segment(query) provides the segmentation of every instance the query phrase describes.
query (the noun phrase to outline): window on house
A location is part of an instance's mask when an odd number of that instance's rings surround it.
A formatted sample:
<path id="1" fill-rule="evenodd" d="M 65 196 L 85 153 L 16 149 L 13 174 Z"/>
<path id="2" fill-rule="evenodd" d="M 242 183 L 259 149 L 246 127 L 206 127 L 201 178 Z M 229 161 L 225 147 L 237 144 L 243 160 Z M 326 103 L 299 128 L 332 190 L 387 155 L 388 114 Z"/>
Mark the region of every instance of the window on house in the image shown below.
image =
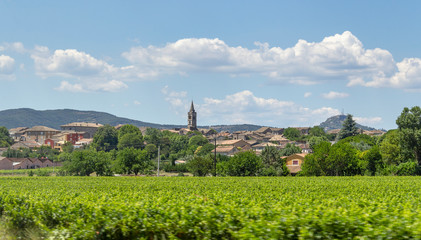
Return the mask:
<path id="1" fill-rule="evenodd" d="M 297 160 L 293 160 L 292 165 L 299 165 L 299 161 Z"/>

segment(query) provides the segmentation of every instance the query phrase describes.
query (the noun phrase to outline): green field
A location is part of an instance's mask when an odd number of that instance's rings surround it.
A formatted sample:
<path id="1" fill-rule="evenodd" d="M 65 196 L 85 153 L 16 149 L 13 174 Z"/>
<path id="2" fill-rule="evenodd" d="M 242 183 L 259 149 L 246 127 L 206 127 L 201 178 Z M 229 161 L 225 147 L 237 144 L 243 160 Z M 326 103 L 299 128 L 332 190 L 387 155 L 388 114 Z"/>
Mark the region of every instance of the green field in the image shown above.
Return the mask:
<path id="1" fill-rule="evenodd" d="M 36 231 L 38 235 L 55 239 L 182 239 L 372 239 L 386 239 L 421 238 L 421 177 L 350 177 L 290 178 L 286 177 L 254 178 L 132 177 L 0 177 L 0 215 L 2 215 L 3 227 L 23 237 L 26 233 Z"/>

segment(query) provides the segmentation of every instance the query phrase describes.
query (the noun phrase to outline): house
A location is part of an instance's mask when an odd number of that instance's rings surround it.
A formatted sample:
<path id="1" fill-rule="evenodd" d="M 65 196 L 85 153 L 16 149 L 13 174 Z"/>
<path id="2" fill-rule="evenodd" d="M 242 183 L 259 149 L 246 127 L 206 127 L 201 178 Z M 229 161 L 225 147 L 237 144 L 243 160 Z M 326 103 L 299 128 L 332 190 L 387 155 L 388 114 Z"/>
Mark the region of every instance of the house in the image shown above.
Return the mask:
<path id="1" fill-rule="evenodd" d="M 284 144 L 291 143 L 293 142 L 291 141 L 290 140 L 286 138 L 281 135 L 275 135 L 269 139 L 269 142 L 271 142 L 286 145 Z"/>
<path id="2" fill-rule="evenodd" d="M 224 140 L 222 141 L 217 141 L 217 145 L 222 146 L 230 146 L 238 148 L 242 150 L 250 150 L 251 148 L 250 144 L 243 140 Z"/>
<path id="3" fill-rule="evenodd" d="M 74 146 L 74 148 L 82 148 L 82 147 L 90 144 L 94 141 L 93 140 L 92 138 L 85 138 L 83 139 L 82 139 L 76 142 Z"/>
<path id="4" fill-rule="evenodd" d="M 299 172 L 301 171 L 301 167 L 307 153 L 298 153 L 289 156 L 285 158 L 286 166 L 289 170 L 291 174 L 291 175 L 295 175 Z"/>
<path id="5" fill-rule="evenodd" d="M 53 166 L 54 163 L 50 160 L 46 158 L 40 158 L 42 159 L 36 158 L 9 158 L 5 157 L 7 158 L 0 159 L 0 170 L 5 170 L 26 169 L 30 169 L 48 167 Z"/>
<path id="6" fill-rule="evenodd" d="M 216 154 L 219 154 L 227 156 L 232 156 L 236 153 L 239 152 L 238 148 L 233 146 L 217 146 L 215 150 L 212 151 L 212 153 L 215 153 L 216 150 Z"/>
<path id="7" fill-rule="evenodd" d="M 9 129 L 9 134 L 11 138 L 13 138 L 14 141 L 19 141 L 23 140 L 21 138 L 24 134 L 26 129 L 27 131 L 28 127 L 18 127 L 16 128 Z"/>
<path id="8" fill-rule="evenodd" d="M 78 122 L 74 122 L 72 123 L 71 123 L 63 125 L 60 126 L 62 130 L 68 131 L 83 132 L 87 133 L 86 138 L 93 138 L 94 135 L 100 126 L 101 128 L 103 125 L 98 123 Z"/>
<path id="9" fill-rule="evenodd" d="M 280 145 L 269 142 L 267 142 L 258 144 L 252 146 L 252 149 L 257 152 L 260 152 L 268 146 L 275 147 L 279 149 L 280 147 Z"/>
<path id="10" fill-rule="evenodd" d="M 45 140 L 52 137 L 54 135 L 58 133 L 60 133 L 60 131 L 55 129 L 43 126 L 34 126 L 34 127 L 24 130 L 24 136 L 26 141 L 36 141 L 36 142 L 44 144 Z"/>
<path id="11" fill-rule="evenodd" d="M 21 148 L 27 148 L 32 149 L 37 148 L 41 146 L 41 144 L 35 141 L 31 140 L 27 141 L 22 141 L 14 143 L 10 148 L 16 150 L 20 149 Z"/>

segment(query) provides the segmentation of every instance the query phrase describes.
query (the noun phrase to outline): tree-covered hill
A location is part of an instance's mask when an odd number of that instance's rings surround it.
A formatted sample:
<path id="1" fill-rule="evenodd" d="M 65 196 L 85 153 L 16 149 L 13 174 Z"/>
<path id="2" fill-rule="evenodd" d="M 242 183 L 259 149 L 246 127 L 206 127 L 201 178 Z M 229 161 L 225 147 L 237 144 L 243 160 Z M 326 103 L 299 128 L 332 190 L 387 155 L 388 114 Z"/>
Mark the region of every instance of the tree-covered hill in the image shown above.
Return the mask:
<path id="1" fill-rule="evenodd" d="M 318 125 L 326 131 L 328 131 L 334 129 L 341 129 L 343 123 L 346 118 L 346 115 L 337 115 L 329 118 L 325 121 Z M 357 128 L 369 131 L 374 130 L 376 129 L 371 127 L 361 125 L 357 123 L 356 126 Z"/>
<path id="2" fill-rule="evenodd" d="M 48 110 L 37 110 L 26 108 L 21 108 L 19 109 L 12 109 L 0 111 L 0 126 L 4 126 L 9 129 L 19 127 L 31 127 L 39 125 L 45 126 L 57 129 L 60 129 L 60 125 L 62 125 L 74 122 L 90 122 L 110 125 L 115 126 L 119 124 L 131 124 L 140 127 L 150 127 L 162 129 L 169 129 L 186 127 L 186 125 L 166 125 L 146 122 L 125 118 L 118 117 L 109 113 L 93 111 L 82 111 L 70 109 Z M 223 125 L 213 126 L 211 127 L 218 131 L 227 131 L 231 132 L 238 131 L 252 131 L 260 128 L 262 126 L 243 124 L 241 125 Z M 210 126 L 199 126 L 199 128 L 207 128 Z"/>

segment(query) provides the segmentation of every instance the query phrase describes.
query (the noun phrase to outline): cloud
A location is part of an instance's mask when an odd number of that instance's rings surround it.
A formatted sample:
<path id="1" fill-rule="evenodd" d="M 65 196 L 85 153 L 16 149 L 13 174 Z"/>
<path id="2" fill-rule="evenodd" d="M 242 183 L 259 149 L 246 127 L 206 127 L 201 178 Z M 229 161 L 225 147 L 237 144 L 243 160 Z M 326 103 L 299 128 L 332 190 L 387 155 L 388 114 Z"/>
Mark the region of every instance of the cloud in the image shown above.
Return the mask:
<path id="1" fill-rule="evenodd" d="M 382 118 L 380 117 L 372 117 L 368 118 L 364 117 L 354 117 L 354 120 L 358 123 L 362 125 L 370 126 L 378 124 L 382 121 Z"/>
<path id="2" fill-rule="evenodd" d="M 190 106 L 188 103 L 187 96 L 187 92 L 185 91 L 181 91 L 179 92 L 171 90 L 168 86 L 168 85 L 161 89 L 161 93 L 165 96 L 165 101 L 167 101 L 170 105 L 172 109 L 176 111 L 176 114 L 185 114 L 187 111 L 188 106 Z"/>
<path id="3" fill-rule="evenodd" d="M 86 84 L 79 84 L 81 83 L 72 84 L 66 81 L 62 81 L 60 86 L 57 88 L 54 88 L 59 91 L 80 92 L 94 92 L 98 91 L 107 92 L 116 92 L 126 88 L 128 88 L 128 86 L 124 83 L 120 81 L 114 80 L 110 80 L 112 81 L 104 82 L 90 82 Z"/>
<path id="4" fill-rule="evenodd" d="M 311 96 L 313 94 L 311 92 L 307 92 L 305 93 L 304 94 L 304 98 L 307 98 Z"/>
<path id="5" fill-rule="evenodd" d="M 142 103 L 137 100 L 134 100 L 133 103 L 135 105 L 140 105 Z"/>
<path id="6" fill-rule="evenodd" d="M 327 99 L 332 99 L 345 98 L 349 96 L 349 94 L 348 93 L 344 93 L 331 91 L 328 93 L 326 93 L 322 94 L 323 97 Z"/>
<path id="7" fill-rule="evenodd" d="M 300 40 L 292 47 L 284 49 L 277 47 L 271 47 L 266 43 L 255 43 L 256 48 L 250 49 L 239 46 L 229 46 L 223 41 L 219 39 L 195 38 L 181 39 L 173 43 L 169 43 L 163 47 L 151 46 L 145 47 L 137 46 L 122 54 L 136 69 L 144 71 L 146 69 L 157 74 L 185 74 L 191 72 L 212 72 L 227 73 L 231 76 L 244 75 L 255 73 L 265 75 L 274 82 L 302 84 L 313 84 L 328 80 L 343 80 L 348 81 L 348 85 L 362 84 L 368 86 L 382 86 L 377 82 L 382 81 L 389 82 L 388 86 L 403 88 L 414 83 L 419 83 L 420 72 L 419 59 L 407 59 L 399 63 L 395 62 L 390 52 L 379 48 L 371 49 L 365 49 L 359 39 L 350 32 L 346 32 L 327 37 L 319 42 L 308 42 L 304 40 Z"/>
<path id="8" fill-rule="evenodd" d="M 15 61 L 12 57 L 4 55 L 0 55 L 0 74 L 7 74 L 5 75 L 11 74 L 14 72 L 15 66 Z"/>
<path id="9" fill-rule="evenodd" d="M 26 48 L 25 50 L 23 43 L 19 42 L 15 42 L 11 43 L 4 43 L 1 45 L 0 46 L 0 51 L 12 51 L 16 52 L 21 53 L 21 54 L 26 52 Z"/>
<path id="10" fill-rule="evenodd" d="M 31 57 L 34 61 L 36 72 L 36 74 L 44 78 L 51 77 L 63 77 L 76 80 L 76 83 L 71 83 L 68 81 L 62 81 L 60 87 L 55 89 L 60 91 L 81 92 L 88 92 L 97 91 L 114 92 L 119 91 L 128 87 L 126 83 L 122 80 L 115 80 L 116 78 L 125 80 L 131 67 L 116 67 L 102 60 L 97 59 L 86 53 L 74 49 L 56 50 L 51 54 L 48 48 L 43 46 L 37 46 L 31 55 Z"/>
<path id="11" fill-rule="evenodd" d="M 198 113 L 201 117 L 206 119 L 213 124 L 230 124 L 234 123 L 241 124 L 245 123 L 276 126 L 312 126 L 318 124 L 331 116 L 340 114 L 339 110 L 328 107 L 323 107 L 316 109 L 312 109 L 301 106 L 291 101 L 283 101 L 278 99 L 257 97 L 250 91 L 244 91 L 229 95 L 222 99 L 208 98 L 204 98 L 204 103 L 197 108 Z"/>

